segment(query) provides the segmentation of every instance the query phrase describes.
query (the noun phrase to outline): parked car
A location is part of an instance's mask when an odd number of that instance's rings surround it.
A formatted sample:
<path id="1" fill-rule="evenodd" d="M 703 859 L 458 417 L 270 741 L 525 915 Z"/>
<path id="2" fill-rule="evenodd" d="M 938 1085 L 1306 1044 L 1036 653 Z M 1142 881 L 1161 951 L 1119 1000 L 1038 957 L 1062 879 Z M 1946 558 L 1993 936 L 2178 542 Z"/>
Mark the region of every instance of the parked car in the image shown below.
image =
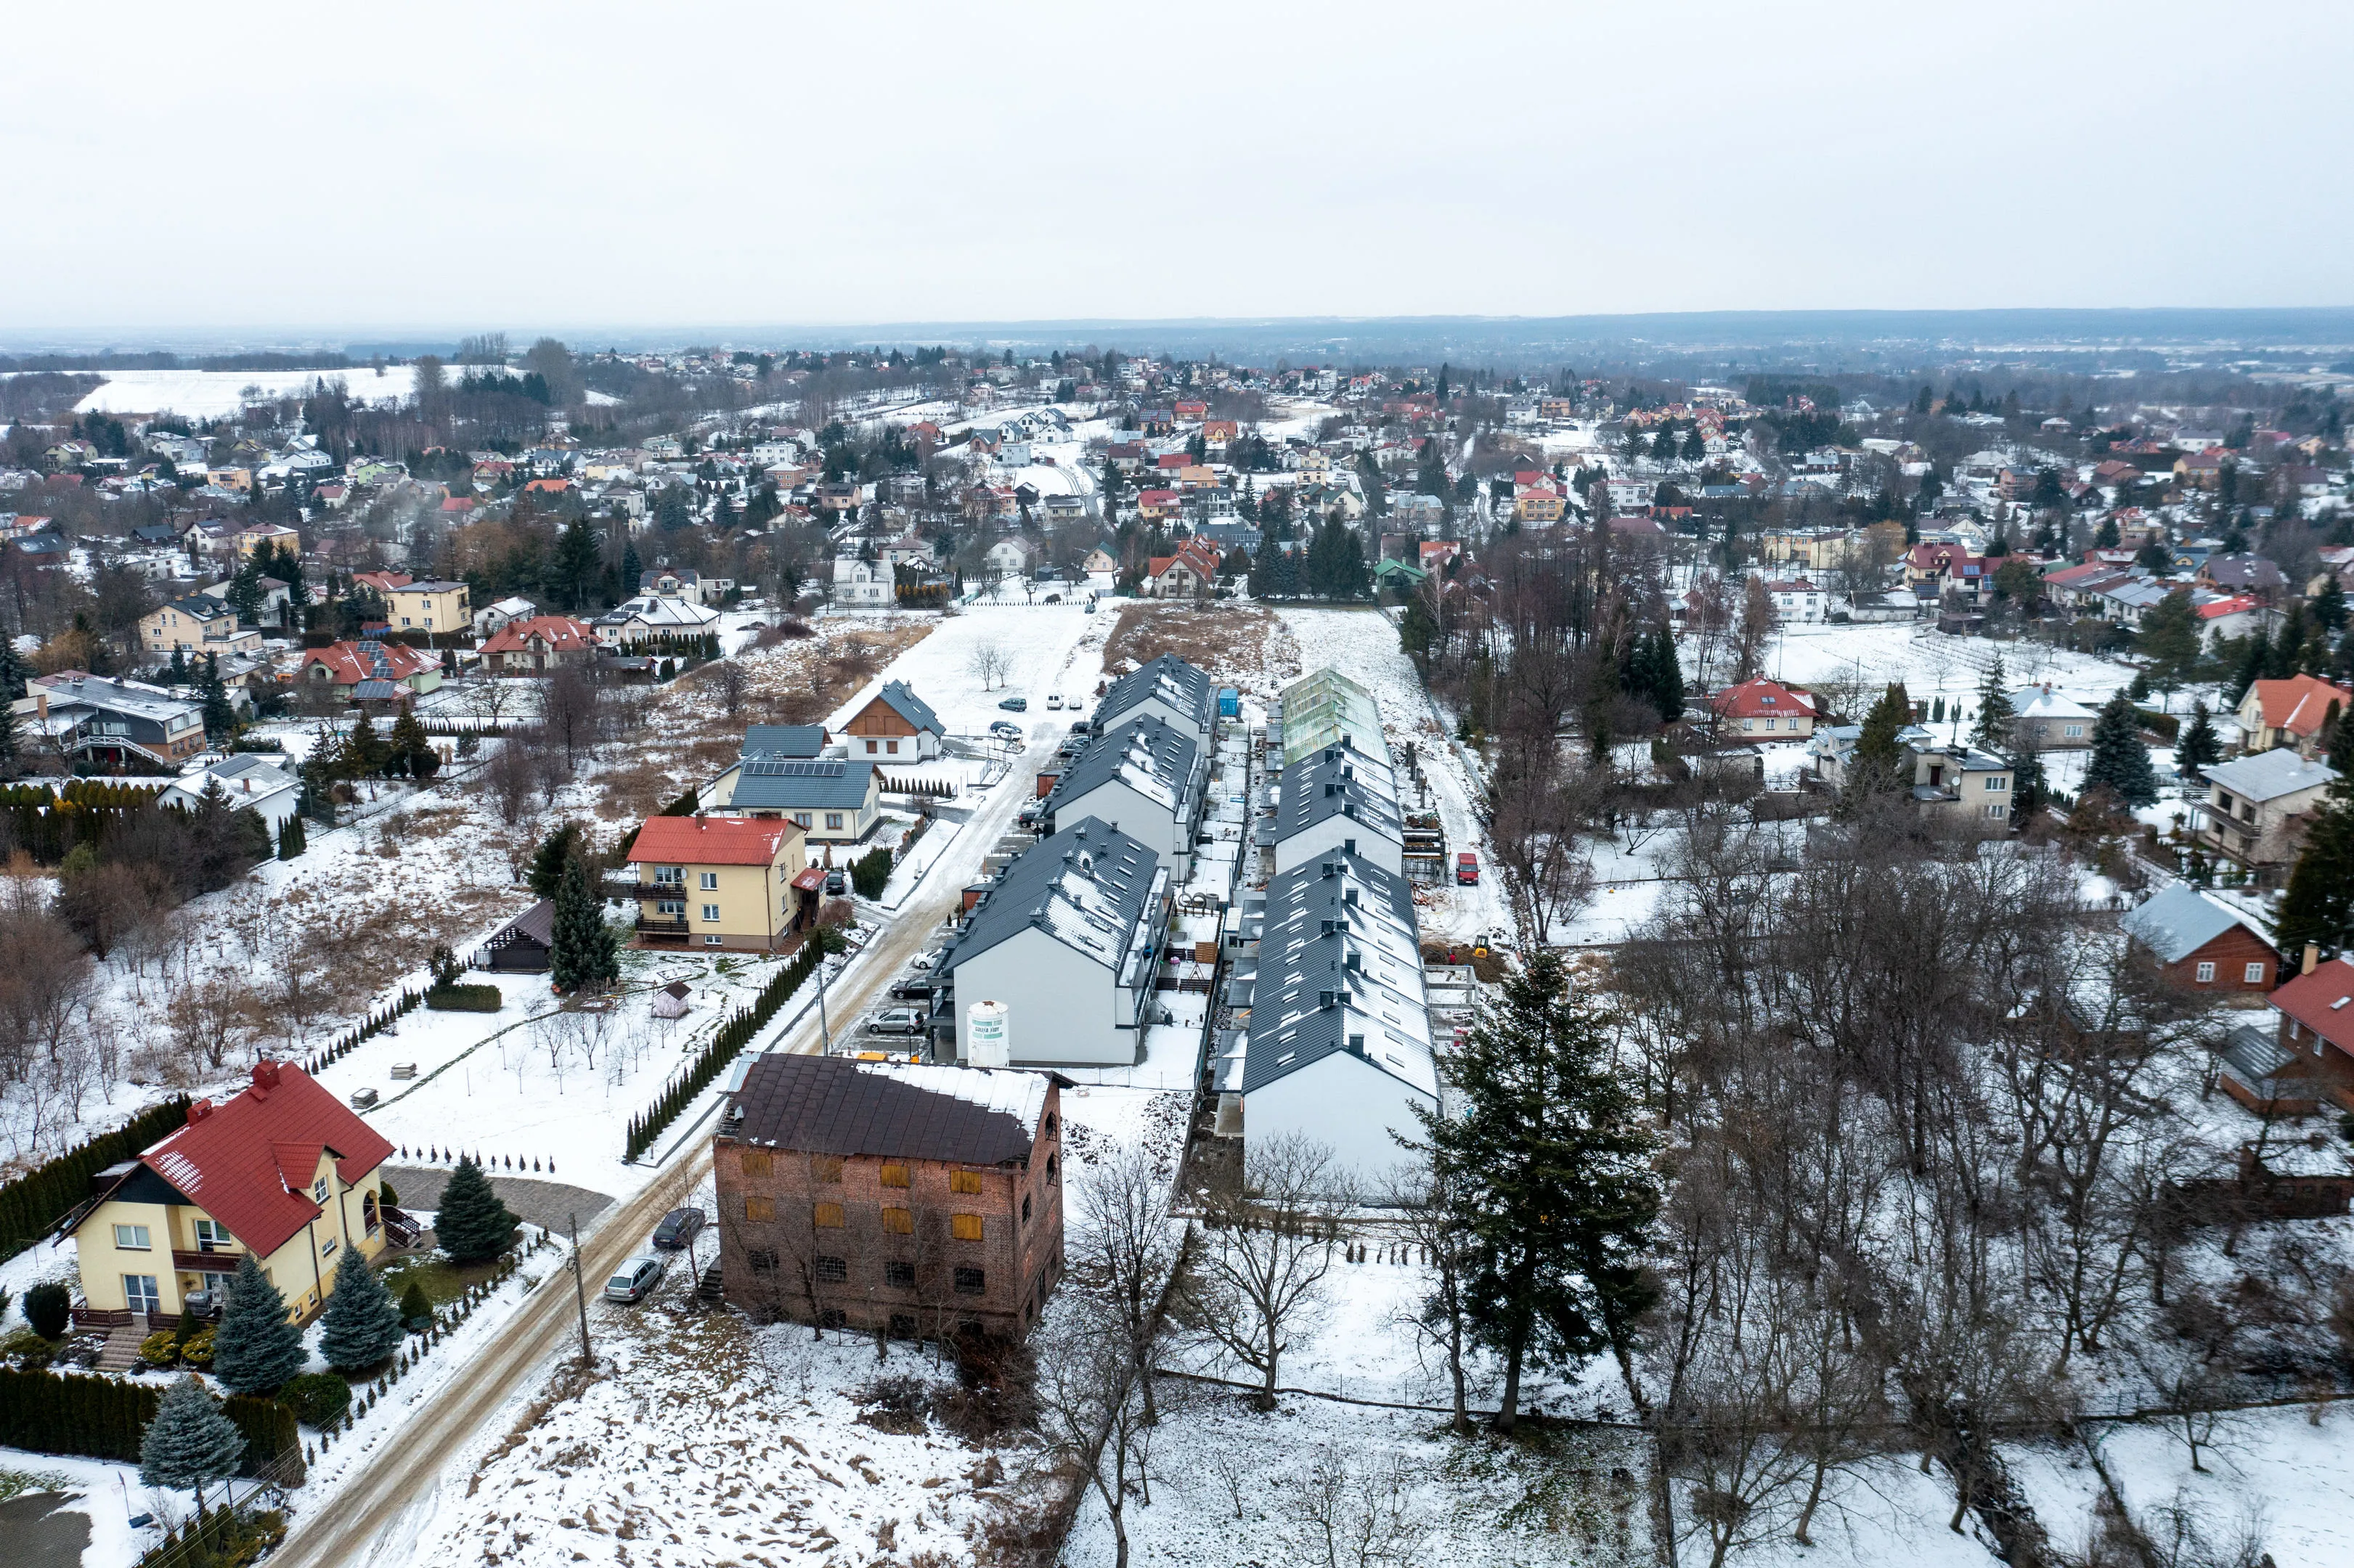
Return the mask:
<path id="1" fill-rule="evenodd" d="M 838 867 L 829 871 L 825 878 L 824 890 L 828 895 L 839 895 L 845 893 L 847 883 L 844 872 Z"/>
<path id="2" fill-rule="evenodd" d="M 891 987 L 890 993 L 895 1000 L 928 1001 L 938 988 L 937 981 L 926 976 L 914 976 L 897 982 Z"/>
<path id="3" fill-rule="evenodd" d="M 1458 853 L 1454 879 L 1458 885 L 1475 885 L 1479 884 L 1481 871 L 1476 854 L 1469 851 Z"/>
<path id="4" fill-rule="evenodd" d="M 1050 694 L 1046 701 L 1046 707 L 1050 710 L 1061 710 L 1064 705 L 1064 700 L 1059 694 Z"/>
<path id="5" fill-rule="evenodd" d="M 1003 710 L 1014 712 L 1026 712 L 1028 705 L 1026 697 L 1019 696 L 1012 696 L 1001 701 L 998 705 Z"/>
<path id="6" fill-rule="evenodd" d="M 993 721 L 989 728 L 992 735 L 1006 741 L 1021 741 L 1023 737 L 1023 733 L 1019 726 L 1008 721 Z"/>
<path id="7" fill-rule="evenodd" d="M 925 1014 L 917 1009 L 887 1009 L 868 1021 L 864 1027 L 867 1033 L 914 1034 L 923 1032 Z"/>
<path id="8" fill-rule="evenodd" d="M 1083 718 L 1073 722 L 1070 727 L 1070 734 L 1076 736 L 1089 736 L 1093 732 L 1093 726 L 1090 720 Z"/>
<path id="9" fill-rule="evenodd" d="M 690 1206 L 673 1210 L 665 1216 L 653 1232 L 652 1244 L 658 1249 L 675 1251 L 688 1246 L 708 1222 L 703 1209 Z"/>
<path id="10" fill-rule="evenodd" d="M 634 1304 L 642 1300 L 651 1293 L 665 1273 L 666 1266 L 662 1257 L 647 1255 L 628 1260 L 608 1281 L 602 1293 L 605 1300 L 623 1304 Z"/>
<path id="11" fill-rule="evenodd" d="M 910 969 L 919 972 L 928 972 L 936 967 L 944 949 L 935 949 L 918 955 L 909 961 Z"/>

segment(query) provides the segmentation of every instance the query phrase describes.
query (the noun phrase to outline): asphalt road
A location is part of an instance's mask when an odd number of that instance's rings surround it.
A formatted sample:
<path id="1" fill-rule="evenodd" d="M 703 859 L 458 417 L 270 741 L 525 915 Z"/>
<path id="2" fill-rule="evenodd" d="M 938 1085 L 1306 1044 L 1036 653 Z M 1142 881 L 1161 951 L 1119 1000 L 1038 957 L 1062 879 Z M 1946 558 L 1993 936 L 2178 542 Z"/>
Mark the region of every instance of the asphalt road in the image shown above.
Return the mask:
<path id="1" fill-rule="evenodd" d="M 0 1536 L 6 1540 L 5 1560 L 20 1568 L 80 1568 L 83 1552 L 91 1537 L 90 1519 L 82 1512 L 66 1510 L 60 1506 L 72 1499 L 54 1493 L 30 1493 L 0 1503 Z"/>
<path id="2" fill-rule="evenodd" d="M 304 1511 L 271 1560 L 274 1568 L 408 1568 L 444 1484 L 463 1488 L 472 1441 L 497 1422 L 512 1423 L 551 1359 L 569 1352 L 578 1331 L 569 1269 L 553 1272 L 478 1354 L 467 1375 L 452 1379 L 345 1483 L 331 1502 Z M 854 1020 L 885 993 L 910 959 L 933 943 L 941 922 L 959 904 L 962 888 L 1032 795 L 1022 784 L 1052 755 L 1066 726 L 1034 724 L 1029 749 L 981 805 L 953 848 L 928 874 L 921 890 L 829 986 L 827 1014 L 835 1019 Z M 663 1213 L 686 1201 L 710 1169 L 709 1139 L 700 1136 L 686 1143 L 672 1164 L 641 1193 L 610 1210 L 582 1237 L 582 1268 L 592 1287 L 641 1249 Z M 813 1008 L 763 1043 L 765 1049 L 812 1054 L 821 1048 L 820 1015 Z"/>

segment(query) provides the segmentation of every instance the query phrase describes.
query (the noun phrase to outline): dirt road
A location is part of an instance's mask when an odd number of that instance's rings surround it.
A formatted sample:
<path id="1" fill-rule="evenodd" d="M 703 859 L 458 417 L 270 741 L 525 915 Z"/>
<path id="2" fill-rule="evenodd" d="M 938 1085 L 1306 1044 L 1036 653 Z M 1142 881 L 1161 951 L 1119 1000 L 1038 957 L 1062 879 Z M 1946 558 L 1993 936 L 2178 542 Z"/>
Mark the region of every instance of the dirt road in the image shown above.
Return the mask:
<path id="1" fill-rule="evenodd" d="M 472 1368 L 433 1395 L 334 1495 L 303 1512 L 271 1561 L 278 1568 L 405 1568 L 413 1562 L 445 1485 L 461 1487 L 486 1438 L 517 1420 L 552 1360 L 572 1352 L 578 1331 L 570 1270 L 555 1270 L 475 1358 Z M 892 923 L 830 983 L 827 1012 L 836 1022 L 848 1022 L 874 1001 L 933 936 L 1032 791 L 1023 786 L 1052 754 L 1063 726 L 1042 722 L 1032 728 L 1030 748 L 990 795 Z M 607 1214 L 582 1240 L 582 1266 L 590 1290 L 641 1248 L 662 1213 L 684 1201 L 710 1170 L 708 1139 L 699 1136 L 686 1142 L 658 1181 Z M 821 1048 L 820 1018 L 813 1009 L 780 1028 L 763 1048 L 808 1054 Z"/>

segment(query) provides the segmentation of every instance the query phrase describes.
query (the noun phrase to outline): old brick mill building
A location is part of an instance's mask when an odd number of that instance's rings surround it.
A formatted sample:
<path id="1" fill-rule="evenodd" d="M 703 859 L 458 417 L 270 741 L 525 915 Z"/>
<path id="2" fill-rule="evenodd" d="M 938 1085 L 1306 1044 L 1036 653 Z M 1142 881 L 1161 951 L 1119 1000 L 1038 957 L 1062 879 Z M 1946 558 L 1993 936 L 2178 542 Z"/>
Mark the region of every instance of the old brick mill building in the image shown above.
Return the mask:
<path id="1" fill-rule="evenodd" d="M 728 1098 L 714 1150 L 722 1270 L 727 1300 L 755 1316 L 909 1338 L 938 1338 L 979 1330 L 1020 1337 L 1035 1320 L 1063 1271 L 1058 1080 L 1048 1074 L 771 1054 L 753 1057 Z"/>

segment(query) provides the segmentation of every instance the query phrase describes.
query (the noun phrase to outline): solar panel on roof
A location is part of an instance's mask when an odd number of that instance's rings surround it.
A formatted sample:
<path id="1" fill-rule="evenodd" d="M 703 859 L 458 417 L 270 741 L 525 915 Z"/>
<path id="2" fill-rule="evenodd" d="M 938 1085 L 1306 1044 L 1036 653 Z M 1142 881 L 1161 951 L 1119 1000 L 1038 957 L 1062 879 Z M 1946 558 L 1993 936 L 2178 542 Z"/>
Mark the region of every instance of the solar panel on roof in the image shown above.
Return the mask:
<path id="1" fill-rule="evenodd" d="M 761 777 L 809 777 L 839 778 L 843 776 L 846 764 L 840 761 L 818 761 L 761 758 L 745 758 L 742 765 L 745 775 Z"/>

